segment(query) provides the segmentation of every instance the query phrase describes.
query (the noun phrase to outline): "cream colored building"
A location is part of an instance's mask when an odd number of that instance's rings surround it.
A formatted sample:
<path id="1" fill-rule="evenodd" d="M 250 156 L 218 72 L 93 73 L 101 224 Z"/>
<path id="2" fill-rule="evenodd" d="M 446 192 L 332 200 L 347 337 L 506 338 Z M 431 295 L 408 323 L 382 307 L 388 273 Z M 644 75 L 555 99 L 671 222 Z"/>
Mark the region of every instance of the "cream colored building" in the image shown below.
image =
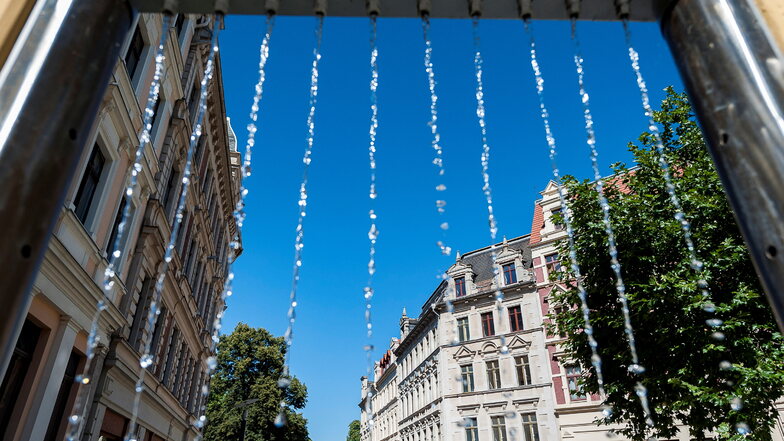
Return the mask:
<path id="1" fill-rule="evenodd" d="M 582 371 L 580 365 L 566 355 L 561 346 L 563 337 L 545 332 L 544 323 L 551 309 L 573 306 L 553 304 L 551 294 L 564 288 L 550 279 L 550 275 L 560 271 L 561 260 L 557 252 L 557 243 L 566 238 L 566 230 L 552 219 L 562 209 L 556 185 L 550 181 L 535 203 L 531 234 L 495 244 L 496 259 L 492 259 L 493 250 L 489 247 L 463 254 L 448 270 L 449 281 L 441 283 L 425 302 L 418 317 L 411 318 L 404 312 L 400 322 L 401 334 L 376 366 L 374 382 L 363 377 L 361 411 L 362 441 L 553 441 L 557 440 L 607 441 L 609 428 L 593 422 L 602 416 L 599 396 L 582 393 L 578 384 Z M 784 441 L 784 403 L 778 403 L 779 419 L 773 431 L 774 441 Z M 688 441 L 688 430 L 683 426 L 676 440 Z M 494 295 L 498 287 L 504 295 L 499 308 Z M 374 403 L 369 414 L 365 405 L 369 393 Z M 446 295 L 452 298 L 453 312 L 447 312 Z"/>
<path id="2" fill-rule="evenodd" d="M 223 307 L 219 300 L 227 268 L 228 241 L 236 233 L 232 215 L 239 193 L 239 155 L 225 114 L 220 63 L 209 87 L 204 132 L 194 157 L 194 169 L 180 236 L 163 289 L 161 311 L 155 329 L 144 329 L 154 283 L 173 224 L 176 202 L 179 198 L 188 142 L 195 120 L 196 103 L 214 23 L 206 17 L 180 15 L 167 30 L 166 63 L 160 99 L 155 111 L 151 142 L 144 150 L 139 183 L 131 202 L 131 215 L 107 308 L 101 315 L 98 328 L 99 343 L 87 392 L 87 418 L 78 438 L 85 441 L 122 439 L 130 417 L 143 342 L 151 338 L 155 359 L 146 377 L 138 421 L 140 440 L 186 440 L 195 437 L 193 424 L 203 402 L 200 391 L 205 382 L 214 315 Z M 154 69 L 154 54 L 160 38 L 162 19 L 161 15 L 140 15 L 126 38 L 98 115 L 52 235 L 48 249 L 33 288 L 33 300 L 6 375 L 0 387 L 0 438 L 8 441 L 61 440 L 79 386 L 73 379 L 84 367 L 87 335 L 103 291 L 100 286 L 123 206 L 122 194 L 139 140 L 143 110 Z"/>
<path id="3" fill-rule="evenodd" d="M 495 435 L 500 440 L 524 440 L 556 439 L 557 433 L 541 310 L 532 271 L 528 236 L 523 236 L 462 255 L 447 271 L 450 280 L 441 283 L 425 302 L 418 317 L 408 317 L 405 311 L 400 321 L 401 337 L 390 349 L 395 368 L 379 369 L 385 359 L 377 365 L 375 382 L 363 381 L 363 401 L 369 390 L 382 395 L 395 390 L 387 385 L 397 383 L 397 420 L 384 426 L 392 429 L 378 432 L 377 425 L 390 417 L 383 407 L 373 406 L 373 429 L 369 430 L 369 416 L 362 404 L 362 441 L 380 441 L 391 439 L 406 441 L 429 441 L 442 440 L 465 441 L 490 440 Z M 499 308 L 495 295 L 498 288 L 504 295 Z M 445 302 L 447 295 L 455 309 L 450 313 Z"/>

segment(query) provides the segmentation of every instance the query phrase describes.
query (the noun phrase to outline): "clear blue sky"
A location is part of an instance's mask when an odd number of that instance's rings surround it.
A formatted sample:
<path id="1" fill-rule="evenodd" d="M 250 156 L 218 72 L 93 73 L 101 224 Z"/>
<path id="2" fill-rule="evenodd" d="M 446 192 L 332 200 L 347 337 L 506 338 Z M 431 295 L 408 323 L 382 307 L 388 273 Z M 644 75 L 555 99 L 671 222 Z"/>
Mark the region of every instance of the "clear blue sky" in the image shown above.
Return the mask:
<path id="1" fill-rule="evenodd" d="M 359 378 L 365 374 L 363 301 L 362 289 L 366 281 L 368 211 L 369 44 L 367 19 L 327 18 L 325 22 L 316 128 L 298 314 L 291 369 L 310 389 L 305 412 L 313 441 L 343 441 L 350 421 L 359 417 Z M 383 353 L 391 337 L 399 335 L 398 321 L 403 306 L 414 316 L 437 284 L 436 275 L 453 261 L 438 253 L 439 221 L 434 207 L 436 178 L 429 135 L 429 98 L 423 64 L 423 43 L 420 21 L 411 19 L 379 19 L 378 29 L 379 65 L 378 195 L 377 204 L 379 235 L 374 310 L 376 357 Z M 285 329 L 303 149 L 315 18 L 278 17 L 273 37 L 247 204 L 243 254 L 235 268 L 235 294 L 230 300 L 223 328 L 228 331 L 241 321 L 282 334 Z M 500 237 L 529 234 L 534 203 L 552 175 L 528 57 L 528 40 L 520 21 L 482 21 L 481 26 L 488 128 L 492 152 L 490 170 Z M 473 51 L 469 20 L 433 20 L 432 36 L 440 106 L 440 124 L 446 165 L 448 244 L 464 252 L 488 245 L 489 236 L 480 170 L 480 136 L 475 114 Z M 625 145 L 646 128 L 619 23 L 580 23 L 580 28 L 603 173 L 609 173 L 609 163 L 631 160 Z M 563 172 L 584 178 L 591 177 L 567 22 L 535 22 L 540 60 Z M 228 17 L 221 41 L 227 110 L 243 150 L 263 28 L 264 17 Z M 654 103 L 659 103 L 666 85 L 682 86 L 670 55 L 656 24 L 634 24 L 633 31 Z"/>

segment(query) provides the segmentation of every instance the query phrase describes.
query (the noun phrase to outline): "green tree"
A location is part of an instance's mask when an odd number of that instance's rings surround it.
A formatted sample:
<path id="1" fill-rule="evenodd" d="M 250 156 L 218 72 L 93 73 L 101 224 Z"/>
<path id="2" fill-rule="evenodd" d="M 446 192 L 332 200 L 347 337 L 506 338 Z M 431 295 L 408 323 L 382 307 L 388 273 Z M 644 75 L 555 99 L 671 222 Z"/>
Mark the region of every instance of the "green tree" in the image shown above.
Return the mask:
<path id="1" fill-rule="evenodd" d="M 242 412 L 236 405 L 250 399 L 259 399 L 247 408 L 247 419 L 245 437 L 246 441 L 309 441 L 306 420 L 297 410 L 306 406 L 307 388 L 294 377 L 286 389 L 278 386 L 284 366 L 285 344 L 283 338 L 274 336 L 263 328 L 254 328 L 240 322 L 231 334 L 222 336 L 217 346 L 217 367 L 210 383 L 210 393 L 207 406 L 207 423 L 204 437 L 206 441 L 227 441 L 240 439 Z M 279 428 L 273 424 L 281 409 L 282 402 L 287 424 Z"/>
<path id="2" fill-rule="evenodd" d="M 614 412 L 596 423 L 622 425 L 621 434 L 640 441 L 651 435 L 672 439 L 678 422 L 689 425 L 692 439 L 704 439 L 710 431 L 722 438 L 741 438 L 738 428 L 750 427 L 750 439 L 769 440 L 775 417 L 773 402 L 784 393 L 784 342 L 769 308 L 685 94 L 678 94 L 670 88 L 654 118 L 661 128 L 666 157 L 672 166 L 675 188 L 692 227 L 691 232 L 716 311 L 708 312 L 686 249 L 679 222 L 674 218 L 651 133 L 642 133 L 637 144 L 629 143 L 637 167 L 614 164 L 615 175 L 606 179 L 605 192 L 609 202 L 640 360 L 646 371 L 640 375 L 629 373 L 630 355 L 607 248 L 607 239 L 594 183 L 567 177 L 564 181 L 570 196 L 577 254 L 584 278 L 594 331 L 603 361 L 607 404 Z M 568 309 L 551 315 L 559 330 L 567 332 L 566 352 L 588 369 L 591 365 L 591 354 L 580 309 Z M 633 388 L 638 380 L 647 387 L 655 427 L 649 428 Z M 576 305 L 580 302 L 574 285 L 565 292 L 553 295 L 556 303 Z M 598 393 L 597 377 L 591 366 L 581 381 L 585 392 Z M 705 322 L 717 317 L 724 323 L 714 328 Z M 561 243 L 560 256 L 568 255 L 567 243 Z"/>
<path id="3" fill-rule="evenodd" d="M 349 425 L 349 431 L 347 436 L 346 441 L 360 441 L 361 437 L 360 430 L 360 420 L 353 420 Z"/>

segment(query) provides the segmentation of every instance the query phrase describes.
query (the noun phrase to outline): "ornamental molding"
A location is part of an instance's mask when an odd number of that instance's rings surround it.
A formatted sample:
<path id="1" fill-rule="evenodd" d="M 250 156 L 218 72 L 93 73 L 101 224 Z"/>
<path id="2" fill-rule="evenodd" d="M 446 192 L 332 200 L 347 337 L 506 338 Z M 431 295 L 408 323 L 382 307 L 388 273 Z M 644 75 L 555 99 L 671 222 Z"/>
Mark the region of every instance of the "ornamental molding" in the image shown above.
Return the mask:
<path id="1" fill-rule="evenodd" d="M 523 339 L 518 335 L 514 335 L 508 345 L 509 350 L 526 349 L 530 349 L 531 343 Z"/>
<path id="2" fill-rule="evenodd" d="M 498 254 L 495 260 L 496 265 L 500 265 L 505 264 L 513 262 L 517 259 L 523 260 L 522 257 L 522 253 L 518 250 L 512 249 L 508 247 L 508 242 L 504 239 L 502 251 Z"/>
<path id="3" fill-rule="evenodd" d="M 507 401 L 499 401 L 495 402 L 485 403 L 482 404 L 482 408 L 487 409 L 488 412 L 498 412 L 506 410 L 508 403 Z"/>
<path id="4" fill-rule="evenodd" d="M 498 347 L 492 342 L 486 342 L 482 347 L 481 353 L 485 356 L 490 356 L 498 354 Z"/>
<path id="5" fill-rule="evenodd" d="M 529 397 L 513 400 L 512 403 L 514 405 L 515 409 L 519 411 L 524 410 L 534 410 L 538 407 L 539 401 L 539 396 L 535 397 Z"/>
<path id="6" fill-rule="evenodd" d="M 456 262 L 446 271 L 448 275 L 453 278 L 464 276 L 467 274 L 471 274 L 472 279 L 475 274 L 471 265 L 465 263 L 460 255 L 458 254 Z"/>
<path id="7" fill-rule="evenodd" d="M 463 345 L 453 354 L 454 359 L 459 360 L 463 359 L 472 358 L 477 354 L 477 352 L 469 350 L 467 346 Z"/>

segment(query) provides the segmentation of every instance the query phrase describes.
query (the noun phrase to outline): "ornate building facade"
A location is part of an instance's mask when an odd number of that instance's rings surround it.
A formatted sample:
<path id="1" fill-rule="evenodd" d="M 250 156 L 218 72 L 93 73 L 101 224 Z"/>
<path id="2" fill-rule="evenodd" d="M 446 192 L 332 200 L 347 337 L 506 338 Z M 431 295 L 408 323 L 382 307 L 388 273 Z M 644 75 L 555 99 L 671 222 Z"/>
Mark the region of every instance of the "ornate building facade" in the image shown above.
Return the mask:
<path id="1" fill-rule="evenodd" d="M 442 282 L 429 297 L 416 318 L 408 317 L 405 310 L 400 321 L 401 333 L 376 366 L 374 381 L 362 377 L 361 425 L 363 441 L 544 441 L 548 440 L 603 441 L 608 438 L 608 427 L 597 426 L 594 421 L 601 416 L 601 397 L 583 393 L 579 385 L 583 369 L 562 350 L 563 337 L 545 332 L 546 317 L 553 310 L 576 306 L 554 304 L 551 296 L 554 291 L 564 289 L 563 283 L 551 276 L 562 270 L 557 244 L 566 237 L 566 230 L 553 219 L 562 209 L 555 184 L 550 181 L 536 202 L 530 234 L 462 255 L 447 271 L 449 282 Z M 772 432 L 773 441 L 784 441 L 784 401 L 776 404 L 780 416 Z M 688 428 L 682 427 L 675 440 L 689 441 Z M 495 294 L 498 288 L 503 291 L 503 299 L 498 305 Z M 449 313 L 445 300 L 450 298 L 454 310 Z M 374 403 L 366 407 L 368 395 Z"/>
<path id="2" fill-rule="evenodd" d="M 464 440 L 473 441 L 493 439 L 506 441 L 510 437 L 532 441 L 555 438 L 557 434 L 542 311 L 535 282 L 528 236 L 523 236 L 462 255 L 447 271 L 449 279 L 439 284 L 424 304 L 418 317 L 408 317 L 404 309 L 400 322 L 401 335 L 377 366 L 375 381 L 363 378 L 362 425 L 363 441 L 401 440 L 406 441 Z M 396 382 L 397 396 L 390 399 L 396 403 L 398 417 L 383 430 L 378 430 L 379 422 L 390 418 L 380 406 L 365 406 L 368 395 L 383 404 L 390 398 L 377 398 L 395 390 L 387 386 Z M 496 290 L 503 291 L 503 301 L 496 301 Z M 447 297 L 453 306 L 451 313 L 446 306 Z M 375 423 L 370 429 L 368 409 Z M 388 363 L 396 363 L 393 370 Z"/>
<path id="3" fill-rule="evenodd" d="M 203 403 L 201 390 L 208 380 L 206 373 L 215 313 L 224 307 L 219 301 L 228 263 L 228 243 L 237 230 L 231 213 L 239 197 L 239 153 L 225 114 L 220 61 L 209 87 L 203 134 L 193 158 L 193 173 L 178 241 L 162 293 L 161 309 L 154 329 L 145 326 L 157 276 L 175 217 L 191 130 L 195 124 L 200 85 L 214 23 L 205 17 L 179 15 L 172 21 L 165 50 L 166 59 L 159 103 L 155 106 L 151 141 L 144 150 L 138 185 L 129 207 L 131 214 L 108 301 L 98 324 L 99 342 L 89 384 L 81 385 L 73 380 L 84 368 L 87 338 L 98 301 L 105 297 L 101 283 L 125 204 L 123 194 L 139 141 L 143 110 L 153 73 L 162 24 L 161 15 L 140 15 L 126 39 L 109 86 L 52 235 L 47 252 L 33 288 L 33 300 L 6 375 L 0 386 L 0 438 L 4 440 L 61 440 L 79 388 L 86 388 L 86 418 L 77 438 L 86 441 L 123 439 L 129 422 L 139 370 L 139 359 L 145 342 L 150 341 L 155 359 L 147 374 L 138 418 L 140 441 L 193 439 L 196 430 L 192 427 Z"/>

